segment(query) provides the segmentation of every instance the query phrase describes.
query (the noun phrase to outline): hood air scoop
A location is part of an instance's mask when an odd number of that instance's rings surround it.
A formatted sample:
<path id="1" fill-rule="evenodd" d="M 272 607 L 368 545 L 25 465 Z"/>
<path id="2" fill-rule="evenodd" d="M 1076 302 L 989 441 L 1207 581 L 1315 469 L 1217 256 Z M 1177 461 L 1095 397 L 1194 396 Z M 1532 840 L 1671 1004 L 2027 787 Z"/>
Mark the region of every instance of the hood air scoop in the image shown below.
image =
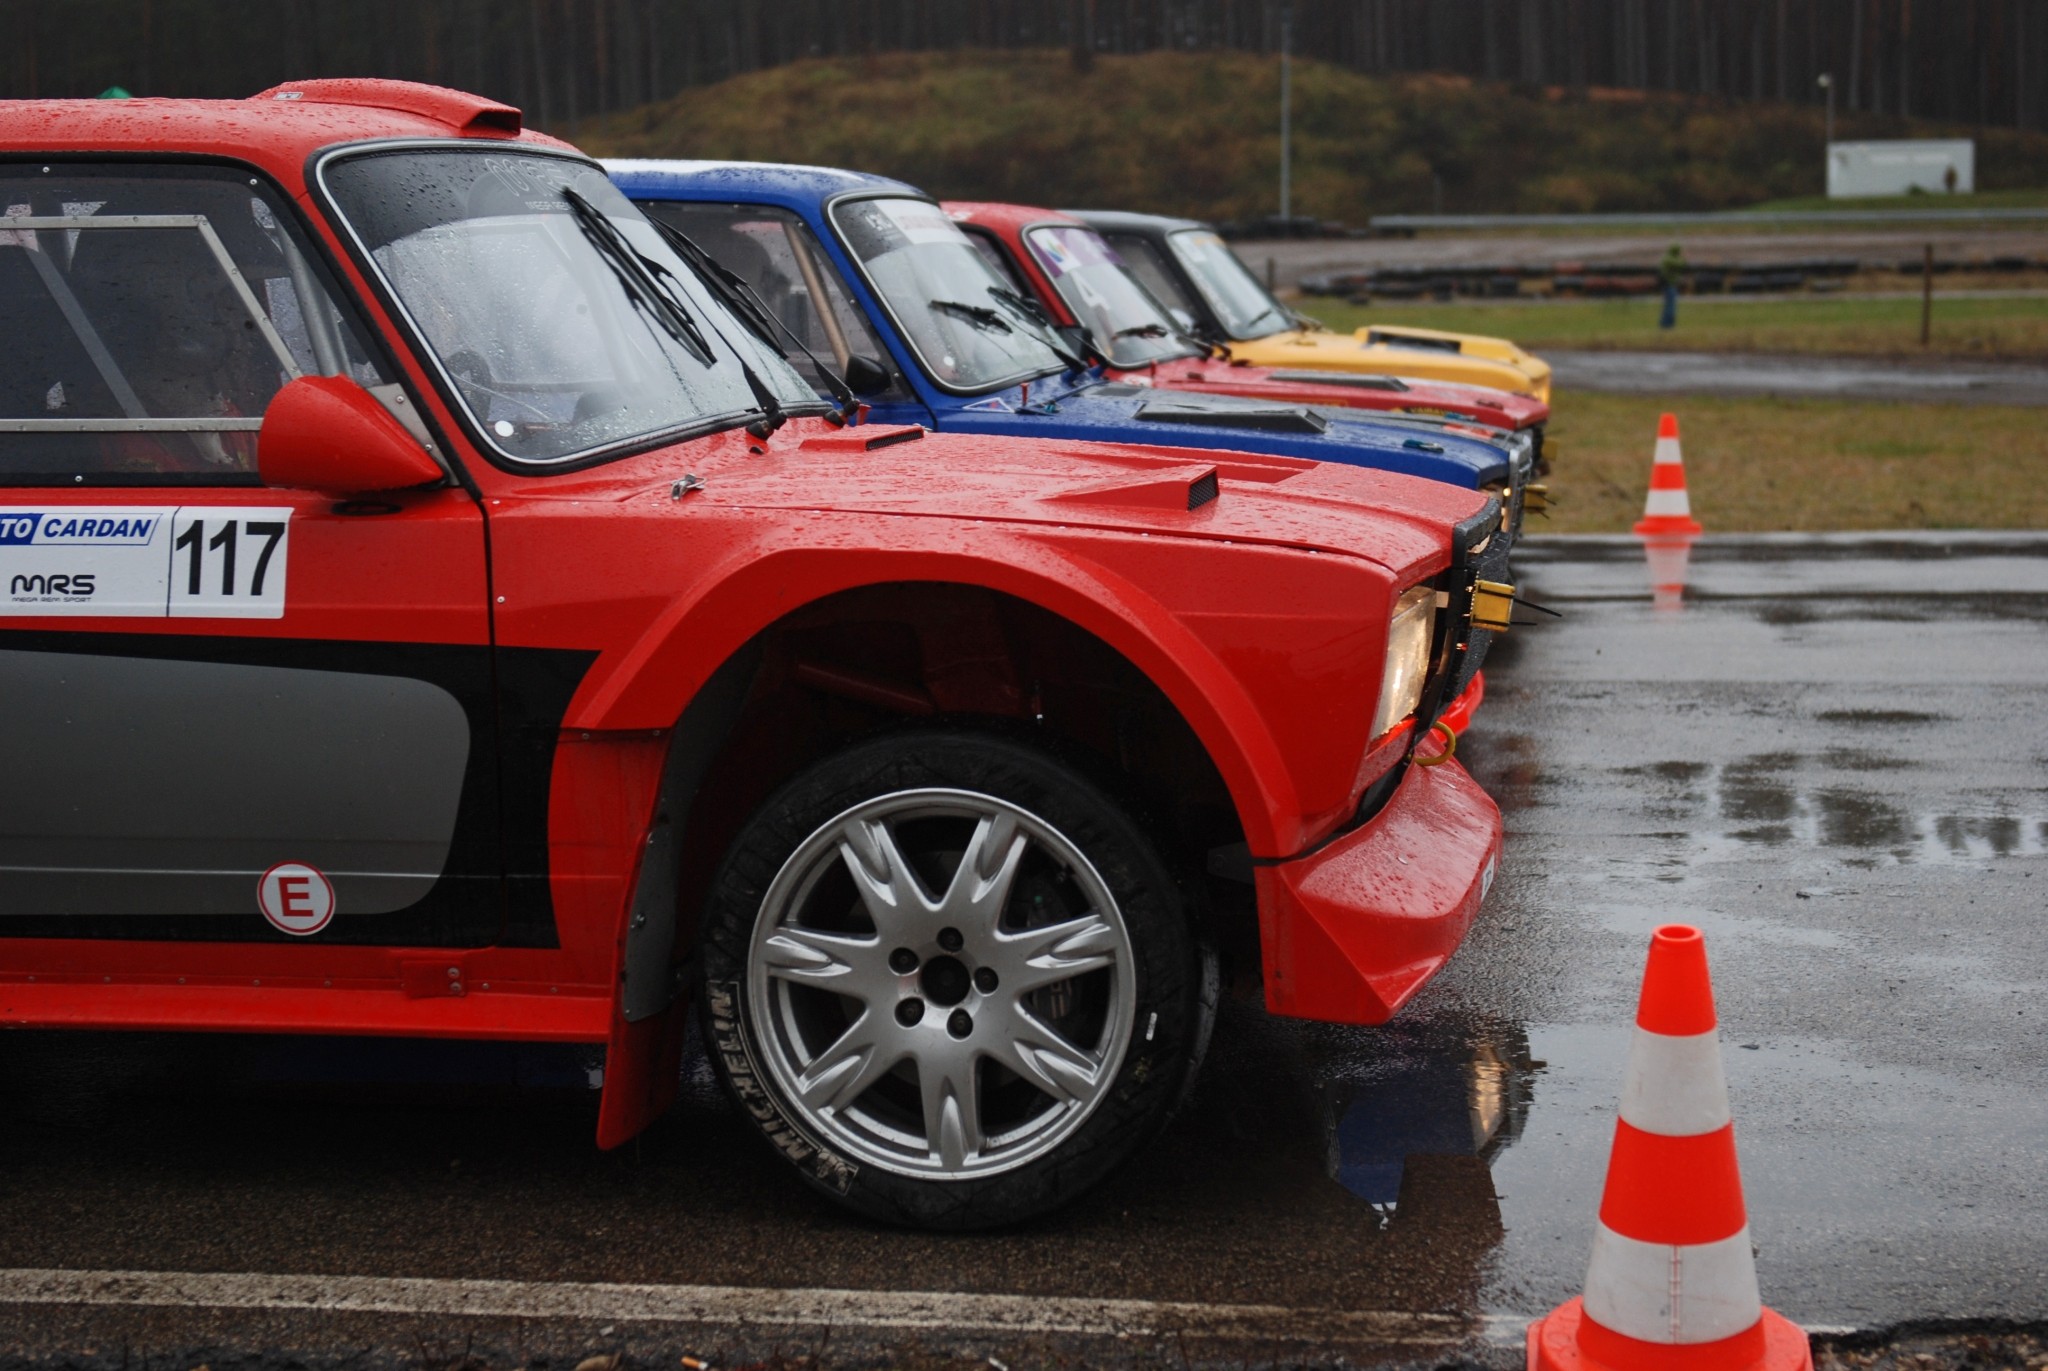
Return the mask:
<path id="1" fill-rule="evenodd" d="M 1395 376 L 1318 371 L 1275 371 L 1269 376 L 1270 381 L 1297 384 L 1318 384 L 1387 392 L 1406 392 L 1412 388 Z"/>
<path id="2" fill-rule="evenodd" d="M 1153 400 L 1138 408 L 1135 417 L 1142 421 L 1185 424 L 1263 431 L 1323 434 L 1328 431 L 1329 422 L 1314 411 L 1302 406 L 1257 405 L 1230 407 L 1212 407 L 1167 400 Z"/>
<path id="3" fill-rule="evenodd" d="M 1125 477 L 1050 497 L 1053 503 L 1165 510 L 1198 510 L 1216 501 L 1220 493 L 1219 471 L 1214 467 L 1194 467 L 1190 466 L 1136 479 Z"/>

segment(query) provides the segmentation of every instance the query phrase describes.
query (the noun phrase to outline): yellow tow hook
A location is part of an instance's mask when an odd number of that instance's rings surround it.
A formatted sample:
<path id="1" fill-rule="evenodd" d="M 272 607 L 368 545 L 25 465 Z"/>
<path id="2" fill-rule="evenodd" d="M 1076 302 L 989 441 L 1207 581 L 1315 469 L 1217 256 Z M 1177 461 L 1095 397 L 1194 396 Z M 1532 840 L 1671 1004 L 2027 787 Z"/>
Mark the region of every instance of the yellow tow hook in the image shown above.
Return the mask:
<path id="1" fill-rule="evenodd" d="M 1451 726 L 1440 719 L 1431 725 L 1431 732 L 1440 732 L 1445 741 L 1442 751 L 1434 755 L 1424 756 L 1418 750 L 1410 754 L 1413 761 L 1416 766 L 1431 767 L 1440 765 L 1451 760 L 1456 752 L 1458 736 Z"/>
<path id="2" fill-rule="evenodd" d="M 1515 601 L 1515 587 L 1511 584 L 1482 580 L 1474 582 L 1471 613 L 1474 627 L 1503 633 L 1510 627 Z"/>

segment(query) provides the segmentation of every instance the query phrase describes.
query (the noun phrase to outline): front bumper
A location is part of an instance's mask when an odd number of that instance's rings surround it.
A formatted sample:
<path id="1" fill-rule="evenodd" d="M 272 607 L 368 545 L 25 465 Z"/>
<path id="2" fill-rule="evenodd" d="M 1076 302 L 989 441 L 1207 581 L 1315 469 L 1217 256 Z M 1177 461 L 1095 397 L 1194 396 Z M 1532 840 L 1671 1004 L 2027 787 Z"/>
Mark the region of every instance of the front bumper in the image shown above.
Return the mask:
<path id="1" fill-rule="evenodd" d="M 1392 1016 L 1445 964 L 1464 938 L 1498 869 L 1503 829 L 1497 806 L 1455 760 L 1432 767 L 1409 766 L 1393 796 L 1373 819 L 1309 855 L 1255 869 L 1267 1006 L 1275 1014 L 1347 1023 L 1380 1023 Z"/>

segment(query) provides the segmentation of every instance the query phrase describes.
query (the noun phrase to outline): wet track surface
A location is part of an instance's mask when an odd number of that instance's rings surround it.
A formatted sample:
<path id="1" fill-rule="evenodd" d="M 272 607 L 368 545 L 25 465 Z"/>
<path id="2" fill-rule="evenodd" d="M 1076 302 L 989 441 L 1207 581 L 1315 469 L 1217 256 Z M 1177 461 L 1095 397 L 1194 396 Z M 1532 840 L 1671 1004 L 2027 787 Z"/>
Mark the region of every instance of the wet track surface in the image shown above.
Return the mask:
<path id="1" fill-rule="evenodd" d="M 1912 1318 L 2048 1318 L 2048 1035 L 2042 989 L 2048 970 L 2048 725 L 2039 713 L 2048 661 L 2048 538 L 1960 536 L 1709 539 L 1695 549 L 1684 608 L 1655 610 L 1632 539 L 1554 539 L 1529 545 L 1518 569 L 1530 595 L 1568 617 L 1513 636 L 1489 670 L 1489 699 L 1460 752 L 1504 807 L 1508 859 L 1479 925 L 1453 966 L 1389 1027 L 1352 1029 L 1268 1019 L 1247 1001 L 1227 1004 L 1201 1089 L 1153 1150 L 1076 1209 L 1010 1234 L 931 1238 L 845 1219 L 790 1180 L 696 1068 L 683 1106 L 637 1145 L 600 1155 L 579 1062 L 560 1054 L 115 1036 L 0 1035 L 0 1269 L 258 1273 L 980 1293 L 1404 1313 L 1380 1331 L 1274 1316 L 1249 1333 L 1197 1343 L 1191 1359 L 1412 1358 L 1458 1341 L 1510 1362 L 1513 1320 L 1575 1294 L 1592 1230 L 1645 942 L 1658 922 L 1691 921 L 1707 930 L 1763 1290 L 1770 1304 L 1805 1323 L 1872 1327 Z M 261 1349 L 316 1362 L 457 1364 L 466 1347 L 494 1368 L 620 1347 L 650 1366 L 692 1350 L 815 1350 L 822 1333 L 798 1327 L 657 1327 L 602 1315 L 538 1319 L 8 1303 L 0 1279 L 0 1356 L 225 1365 Z M 951 1328 L 833 1333 L 831 1359 L 1181 1360 L 1185 1342 L 977 1331 L 964 1313 Z"/>
<path id="2" fill-rule="evenodd" d="M 1681 241 L 1694 262 L 1740 265 L 1772 264 L 1803 259 L 1850 258 L 1889 265 L 1917 257 L 1931 244 L 1939 260 L 1985 260 L 2004 256 L 2036 259 L 2043 253 L 2043 234 L 2037 225 L 1966 226 L 1921 224 L 1912 226 L 1793 228 L 1761 231 L 1723 228 L 1697 232 L 1676 226 L 1653 230 L 1510 232 L 1434 231 L 1407 238 L 1248 240 L 1235 242 L 1232 249 L 1262 274 L 1270 257 L 1279 285 L 1291 286 L 1307 275 L 1398 267 L 1463 267 L 1498 264 L 1525 266 L 1654 264 L 1673 241 Z"/>
<path id="3" fill-rule="evenodd" d="M 1556 384 L 1564 389 L 1641 394 L 1713 394 L 2012 405 L 2048 405 L 2048 367 L 2033 364 L 1871 360 L 1828 357 L 1664 352 L 1545 350 L 1544 357 L 1553 364 Z"/>

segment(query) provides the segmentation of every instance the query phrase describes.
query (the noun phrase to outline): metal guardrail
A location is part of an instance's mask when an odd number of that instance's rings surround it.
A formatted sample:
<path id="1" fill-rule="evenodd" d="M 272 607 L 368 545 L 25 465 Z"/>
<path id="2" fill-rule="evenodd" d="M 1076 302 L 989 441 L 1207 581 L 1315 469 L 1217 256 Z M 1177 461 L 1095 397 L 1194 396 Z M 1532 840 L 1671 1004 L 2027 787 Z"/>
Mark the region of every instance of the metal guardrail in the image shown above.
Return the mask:
<path id="1" fill-rule="evenodd" d="M 1802 224 L 1832 224 L 1839 225 L 1942 222 L 2048 222 L 2048 208 L 1981 208 L 1959 209 L 1674 212 L 1664 213 L 1438 215 L 1379 215 L 1369 218 L 1369 229 L 1375 233 L 1408 232 L 1430 229 L 1542 228 L 1575 228 L 1653 226 L 1749 226 L 1766 227 Z"/>

